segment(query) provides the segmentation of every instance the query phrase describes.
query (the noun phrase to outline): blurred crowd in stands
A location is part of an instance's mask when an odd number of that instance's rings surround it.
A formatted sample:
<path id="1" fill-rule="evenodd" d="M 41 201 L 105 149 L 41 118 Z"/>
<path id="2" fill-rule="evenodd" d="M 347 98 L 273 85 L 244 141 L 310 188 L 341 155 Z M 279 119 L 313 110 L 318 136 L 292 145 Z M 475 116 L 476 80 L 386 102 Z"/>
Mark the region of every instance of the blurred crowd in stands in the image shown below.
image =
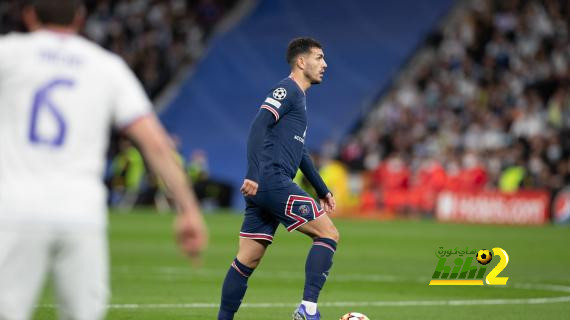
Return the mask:
<path id="1" fill-rule="evenodd" d="M 119 150 L 113 158 L 108 168 L 105 179 L 110 190 L 109 197 L 110 205 L 125 211 L 129 210 L 136 205 L 152 205 L 160 212 L 172 212 L 170 201 L 163 183 L 147 170 L 146 164 L 138 149 L 126 138 L 120 136 L 118 146 Z M 201 150 L 195 150 L 186 160 L 181 154 L 176 154 L 177 162 L 185 169 L 188 180 L 192 182 L 196 195 L 204 208 L 208 209 L 224 207 L 231 207 L 233 189 L 231 185 L 223 181 L 217 180 L 210 176 L 209 172 L 207 155 Z M 171 137 L 173 145 L 178 146 L 179 142 L 176 137 Z"/>
<path id="2" fill-rule="evenodd" d="M 233 7 L 237 0 L 84 0 L 87 12 L 83 33 L 86 37 L 121 56 L 135 72 L 151 98 L 155 98 L 168 83 L 179 69 L 201 56 L 207 39 L 220 19 Z M 21 0 L 1 0 L 0 5 L 0 34 L 24 30 L 20 15 Z"/>
<path id="3" fill-rule="evenodd" d="M 522 189 L 547 189 L 552 192 L 570 184 L 570 64 L 570 0 L 498 0 L 490 1 L 462 1 L 412 59 L 401 75 L 363 122 L 362 127 L 339 148 L 339 158 L 352 170 L 364 170 L 369 172 L 361 198 L 363 209 L 377 207 L 425 212 L 432 211 L 437 193 L 443 189 L 470 191 L 493 189 L 510 192 Z"/>

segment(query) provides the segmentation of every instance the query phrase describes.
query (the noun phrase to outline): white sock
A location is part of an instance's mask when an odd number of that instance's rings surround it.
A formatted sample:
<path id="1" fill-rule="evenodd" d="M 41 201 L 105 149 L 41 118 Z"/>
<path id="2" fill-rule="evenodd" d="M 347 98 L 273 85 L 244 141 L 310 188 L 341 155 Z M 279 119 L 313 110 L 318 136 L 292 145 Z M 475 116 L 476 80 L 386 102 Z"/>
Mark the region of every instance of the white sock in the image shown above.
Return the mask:
<path id="1" fill-rule="evenodd" d="M 317 310 L 317 303 L 308 301 L 302 300 L 301 304 L 305 306 L 306 308 L 307 313 L 310 315 L 312 315 L 316 314 Z"/>

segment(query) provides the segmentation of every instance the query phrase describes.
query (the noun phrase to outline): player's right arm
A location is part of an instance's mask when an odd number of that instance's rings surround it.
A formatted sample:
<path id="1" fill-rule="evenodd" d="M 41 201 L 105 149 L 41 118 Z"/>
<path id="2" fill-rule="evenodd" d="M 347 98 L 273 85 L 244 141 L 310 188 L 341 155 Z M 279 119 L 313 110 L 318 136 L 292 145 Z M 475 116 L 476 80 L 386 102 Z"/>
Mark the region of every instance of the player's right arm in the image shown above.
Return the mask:
<path id="1" fill-rule="evenodd" d="M 207 242 L 207 232 L 198 203 L 182 169 L 175 157 L 175 150 L 166 132 L 151 109 L 151 104 L 142 87 L 133 73 L 121 59 L 115 58 L 115 66 L 112 70 L 113 74 L 109 78 L 115 90 L 112 95 L 114 99 L 114 123 L 135 142 L 153 171 L 165 184 L 176 205 L 178 213 L 175 226 L 176 237 L 182 249 L 192 257 L 198 256 L 205 247 Z"/>
<path id="2" fill-rule="evenodd" d="M 200 254 L 207 242 L 207 234 L 206 229 L 198 203 L 187 181 L 182 169 L 175 158 L 175 151 L 169 139 L 167 134 L 153 113 L 142 117 L 124 129 L 125 133 L 136 142 L 154 173 L 161 178 L 174 199 L 179 214 L 177 218 L 176 227 L 177 239 L 183 250 L 192 256 Z"/>
<path id="3" fill-rule="evenodd" d="M 247 156 L 248 164 L 246 176 L 243 184 L 240 190 L 244 196 L 252 196 L 256 195 L 259 184 L 259 157 L 262 153 L 264 140 L 268 129 L 273 125 L 278 122 L 281 117 L 287 113 L 291 95 L 287 96 L 287 89 L 283 87 L 279 87 L 270 91 L 260 108 L 251 126 L 248 139 L 247 150 Z"/>
<path id="4" fill-rule="evenodd" d="M 256 195 L 259 183 L 259 157 L 263 149 L 263 143 L 268 129 L 275 123 L 276 119 L 272 113 L 260 108 L 251 126 L 248 139 L 247 148 L 247 156 L 248 164 L 246 176 L 243 184 L 240 190 L 244 196 L 252 196 Z"/>

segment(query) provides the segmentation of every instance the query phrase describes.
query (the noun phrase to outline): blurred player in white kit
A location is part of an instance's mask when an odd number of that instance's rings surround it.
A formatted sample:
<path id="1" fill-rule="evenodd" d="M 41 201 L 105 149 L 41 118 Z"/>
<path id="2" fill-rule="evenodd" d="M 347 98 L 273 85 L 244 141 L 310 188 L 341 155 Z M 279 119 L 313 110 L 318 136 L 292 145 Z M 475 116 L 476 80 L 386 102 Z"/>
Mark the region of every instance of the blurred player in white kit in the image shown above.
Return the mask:
<path id="1" fill-rule="evenodd" d="M 206 245 L 207 235 L 200 209 L 181 169 L 174 158 L 174 151 L 163 128 L 152 111 L 152 105 L 134 75 L 120 58 L 77 35 L 84 13 L 82 3 L 72 0 L 34 0 L 27 3 L 21 14 L 31 33 L 21 34 L 15 33 L 0 37 L 0 320 L 23 320 L 31 318 L 47 272 L 52 271 L 61 319 L 104 319 L 109 295 L 108 247 L 106 233 L 106 190 L 102 181 L 110 130 L 113 125 L 133 139 L 142 151 L 151 167 L 167 186 L 179 210 L 175 225 L 178 240 L 183 250 L 190 255 L 198 255 Z"/>

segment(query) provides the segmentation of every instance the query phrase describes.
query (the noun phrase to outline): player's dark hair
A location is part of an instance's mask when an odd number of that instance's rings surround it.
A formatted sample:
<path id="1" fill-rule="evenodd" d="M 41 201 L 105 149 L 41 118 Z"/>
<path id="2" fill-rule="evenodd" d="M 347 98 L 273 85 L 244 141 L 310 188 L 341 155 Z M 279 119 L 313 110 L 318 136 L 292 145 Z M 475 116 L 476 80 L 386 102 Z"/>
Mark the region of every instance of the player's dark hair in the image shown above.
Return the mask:
<path id="1" fill-rule="evenodd" d="M 77 0 L 26 0 L 23 5 L 33 7 L 40 22 L 44 24 L 50 24 L 68 26 L 72 24 L 76 14 L 83 4 L 83 1 Z"/>
<path id="2" fill-rule="evenodd" d="M 321 44 L 316 40 L 311 38 L 305 37 L 300 38 L 296 38 L 290 41 L 287 50 L 286 58 L 288 64 L 292 66 L 294 62 L 298 55 L 306 53 L 309 53 L 312 48 L 318 48 L 322 49 Z"/>

